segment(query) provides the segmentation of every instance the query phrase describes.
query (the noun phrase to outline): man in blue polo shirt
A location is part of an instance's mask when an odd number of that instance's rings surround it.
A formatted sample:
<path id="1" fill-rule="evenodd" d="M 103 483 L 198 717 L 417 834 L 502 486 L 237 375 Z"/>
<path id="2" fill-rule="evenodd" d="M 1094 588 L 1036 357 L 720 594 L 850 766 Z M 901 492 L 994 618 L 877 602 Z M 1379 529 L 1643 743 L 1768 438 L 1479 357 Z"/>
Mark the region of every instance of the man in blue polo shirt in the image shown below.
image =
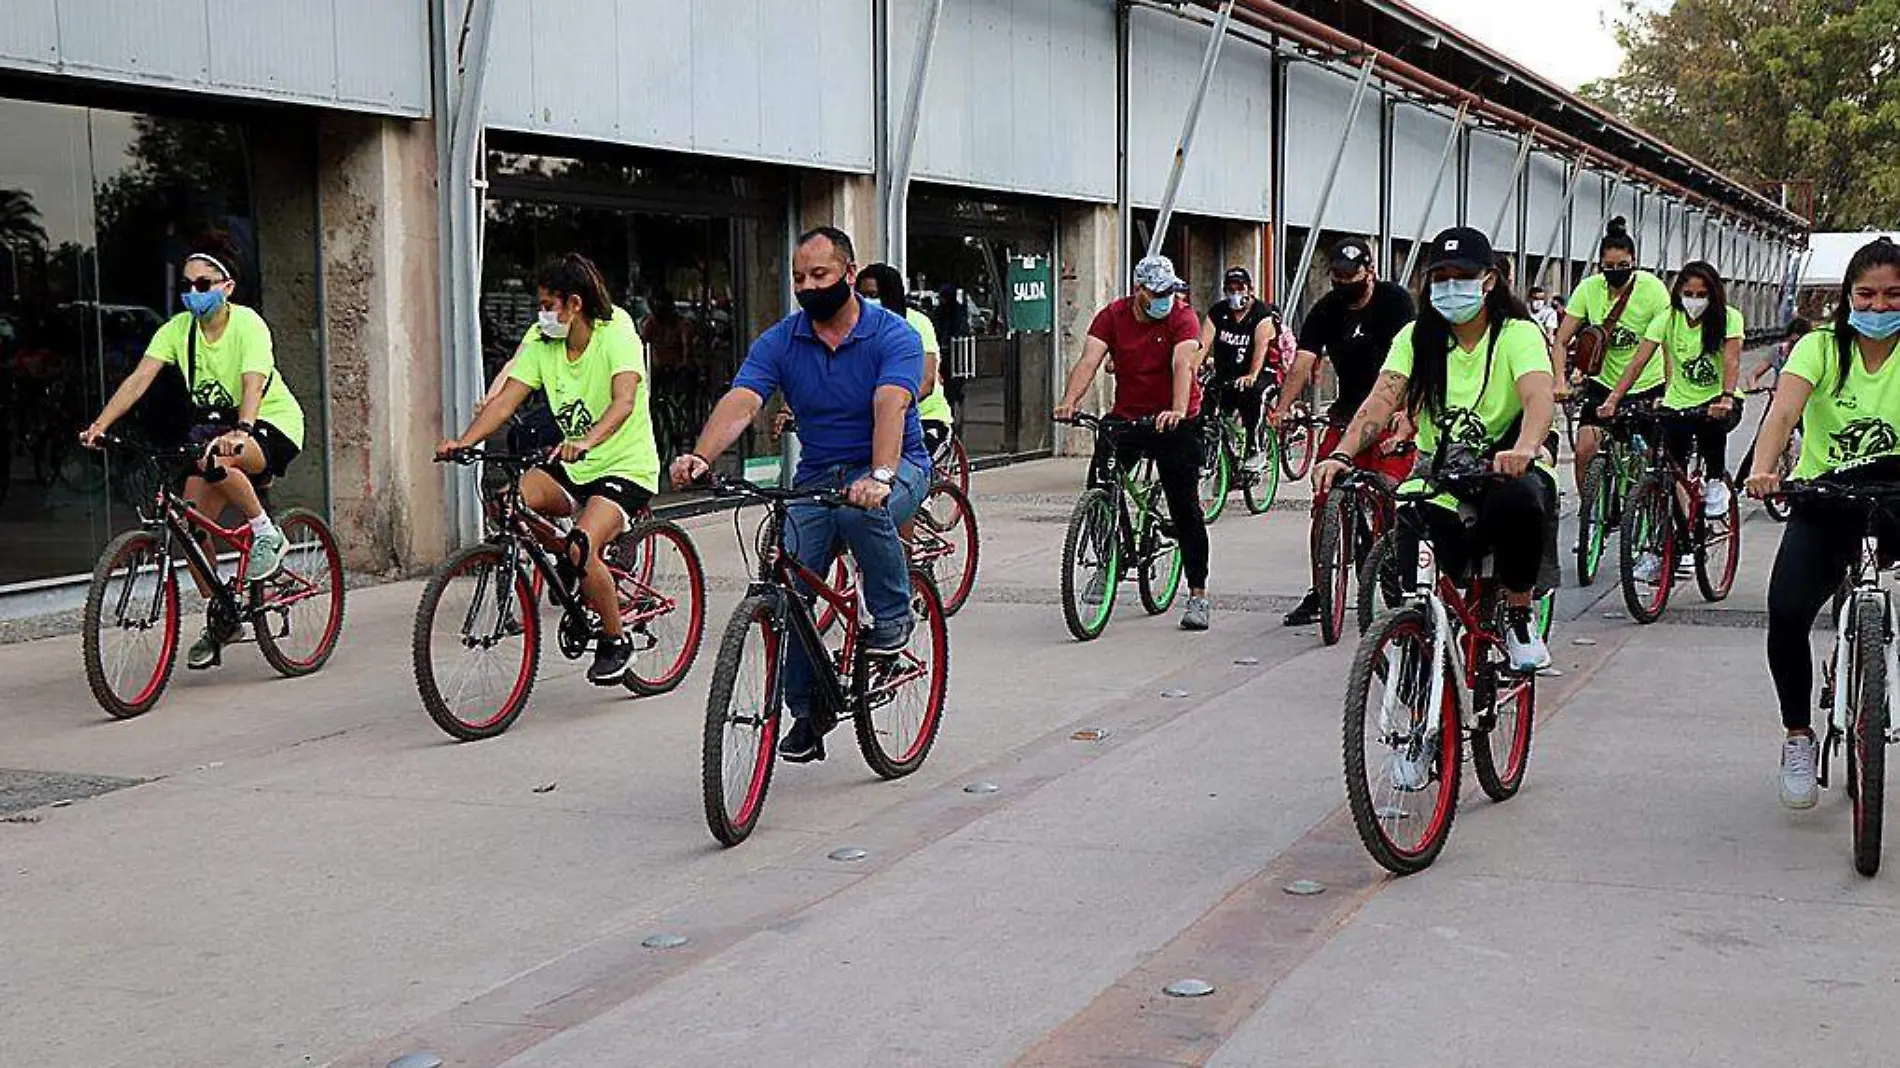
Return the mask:
<path id="1" fill-rule="evenodd" d="M 925 363 L 920 335 L 903 319 L 855 294 L 857 266 L 850 237 L 833 227 L 820 227 L 799 236 L 793 262 L 794 291 L 801 310 L 768 329 L 752 346 L 729 391 L 716 405 L 691 454 L 677 458 L 670 469 L 675 488 L 687 488 L 710 473 L 710 460 L 735 444 L 775 392 L 797 413 L 802 452 L 793 484 L 842 487 L 853 508 L 794 505 L 785 536 L 794 557 L 818 574 L 827 573 L 842 541 L 857 560 L 865 602 L 874 621 L 865 637 L 866 654 L 892 656 L 907 646 L 912 628 L 908 566 L 897 528 L 913 516 L 929 483 L 929 461 L 916 408 Z M 786 704 L 796 721 L 779 746 L 781 755 L 792 763 L 824 759 L 822 737 L 809 720 L 811 670 L 798 643 L 792 642 L 786 651 Z"/>

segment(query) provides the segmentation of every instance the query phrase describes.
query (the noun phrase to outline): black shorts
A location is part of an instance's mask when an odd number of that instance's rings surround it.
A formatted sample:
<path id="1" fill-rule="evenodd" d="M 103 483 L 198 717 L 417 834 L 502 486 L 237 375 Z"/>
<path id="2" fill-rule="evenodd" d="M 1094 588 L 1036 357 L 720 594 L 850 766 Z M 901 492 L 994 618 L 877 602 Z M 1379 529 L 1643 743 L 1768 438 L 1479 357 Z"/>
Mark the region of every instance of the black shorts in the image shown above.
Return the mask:
<path id="1" fill-rule="evenodd" d="M 1611 388 L 1594 379 L 1587 379 L 1575 390 L 1579 399 L 1578 426 L 1603 426 L 1604 422 L 1598 414 L 1599 407 L 1608 399 Z M 1662 398 L 1666 385 L 1660 384 L 1647 390 L 1627 394 L 1622 403 L 1655 403 Z"/>
<path id="2" fill-rule="evenodd" d="M 265 454 L 266 462 L 265 474 L 272 478 L 280 477 L 285 474 L 289 465 L 301 450 L 275 426 L 260 419 L 254 426 L 253 438 Z"/>
<path id="3" fill-rule="evenodd" d="M 630 479 L 619 476 L 609 475 L 578 484 L 568 474 L 564 464 L 555 461 L 540 468 L 550 475 L 576 503 L 578 511 L 592 497 L 602 497 L 617 505 L 624 514 L 629 526 L 644 516 L 653 494 Z"/>

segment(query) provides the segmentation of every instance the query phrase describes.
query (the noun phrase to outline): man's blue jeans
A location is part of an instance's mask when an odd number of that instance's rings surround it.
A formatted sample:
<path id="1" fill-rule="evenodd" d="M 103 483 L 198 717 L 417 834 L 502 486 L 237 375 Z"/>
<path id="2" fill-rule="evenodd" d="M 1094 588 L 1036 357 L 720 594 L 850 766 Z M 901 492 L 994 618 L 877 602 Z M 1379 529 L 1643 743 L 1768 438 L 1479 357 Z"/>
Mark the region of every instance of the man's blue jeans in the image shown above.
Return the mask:
<path id="1" fill-rule="evenodd" d="M 858 566 L 858 582 L 873 622 L 901 619 L 910 611 L 910 580 L 906 555 L 897 529 L 913 517 L 929 487 L 927 475 L 915 465 L 905 461 L 899 465 L 890 496 L 883 507 L 868 510 L 803 502 L 790 506 L 784 542 L 792 556 L 817 575 L 826 576 L 841 547 L 849 548 Z M 809 716 L 812 668 L 799 641 L 789 637 L 784 660 L 786 706 L 796 718 Z M 802 481 L 798 487 L 846 486 L 869 475 L 869 468 L 840 467 L 830 468 Z"/>

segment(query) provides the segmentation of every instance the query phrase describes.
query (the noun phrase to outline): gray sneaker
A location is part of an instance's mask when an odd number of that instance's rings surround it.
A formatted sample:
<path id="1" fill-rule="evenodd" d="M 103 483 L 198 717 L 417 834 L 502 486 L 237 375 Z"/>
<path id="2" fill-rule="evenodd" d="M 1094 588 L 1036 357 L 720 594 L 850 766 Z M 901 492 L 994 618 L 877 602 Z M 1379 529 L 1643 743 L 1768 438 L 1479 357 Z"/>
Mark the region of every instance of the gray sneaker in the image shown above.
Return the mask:
<path id="1" fill-rule="evenodd" d="M 1816 778 L 1817 743 L 1814 737 L 1805 733 L 1787 737 L 1782 751 L 1780 785 L 1780 796 L 1783 804 L 1792 809 L 1805 809 L 1813 807 L 1818 799 L 1818 786 Z"/>
<path id="2" fill-rule="evenodd" d="M 246 582 L 262 582 L 275 576 L 281 569 L 287 546 L 287 540 L 281 531 L 273 526 L 264 533 L 254 536 L 250 554 L 244 578 Z"/>
<path id="3" fill-rule="evenodd" d="M 221 648 L 237 637 L 240 629 L 235 627 L 227 629 L 208 621 L 197 640 L 187 652 L 186 665 L 189 670 L 205 670 L 221 664 Z"/>
<path id="4" fill-rule="evenodd" d="M 1205 631 L 1209 629 L 1211 618 L 1211 600 L 1204 596 L 1189 596 L 1180 623 L 1181 629 L 1193 631 Z"/>
<path id="5" fill-rule="evenodd" d="M 1085 606 L 1092 607 L 1100 606 L 1106 600 L 1108 585 L 1106 569 L 1098 569 L 1092 573 L 1082 595 L 1082 601 Z"/>

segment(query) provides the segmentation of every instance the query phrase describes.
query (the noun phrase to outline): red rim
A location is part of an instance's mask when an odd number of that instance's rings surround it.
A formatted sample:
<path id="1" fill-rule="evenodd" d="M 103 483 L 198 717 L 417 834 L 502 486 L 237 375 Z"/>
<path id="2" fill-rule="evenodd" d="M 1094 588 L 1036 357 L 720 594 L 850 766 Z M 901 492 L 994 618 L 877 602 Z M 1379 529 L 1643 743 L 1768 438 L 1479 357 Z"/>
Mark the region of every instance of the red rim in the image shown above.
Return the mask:
<path id="1" fill-rule="evenodd" d="M 1343 632 L 1350 582 L 1349 574 L 1351 509 L 1342 500 L 1335 514 L 1338 518 L 1334 558 L 1331 562 L 1333 571 L 1330 613 L 1332 625 L 1330 633 L 1336 638 Z"/>
<path id="2" fill-rule="evenodd" d="M 1406 860 L 1415 860 L 1430 854 L 1445 833 L 1454 812 L 1455 775 L 1444 769 L 1457 769 L 1461 758 L 1461 729 L 1458 721 L 1457 700 L 1453 687 L 1455 680 L 1447 679 L 1444 688 L 1444 697 L 1441 703 L 1438 751 L 1439 771 L 1433 810 L 1429 824 L 1415 847 L 1408 849 L 1393 841 L 1383 825 L 1375 819 L 1373 824 L 1380 837 L 1394 854 Z M 1386 635 L 1388 644 L 1402 637 L 1412 642 L 1420 655 L 1430 657 L 1429 646 L 1421 623 L 1411 622 L 1391 629 Z"/>
<path id="3" fill-rule="evenodd" d="M 1534 713 L 1534 682 L 1528 679 L 1518 679 L 1510 684 L 1515 691 L 1512 707 L 1513 730 L 1509 752 L 1504 754 L 1493 753 L 1493 760 L 1497 762 L 1495 770 L 1499 780 L 1508 786 L 1516 784 L 1522 776 L 1527 757 L 1531 734 L 1530 721 Z M 1505 759 L 1498 761 L 1500 754 Z"/>
<path id="4" fill-rule="evenodd" d="M 947 485 L 938 485 L 927 494 L 919 515 L 938 515 L 926 510 L 932 497 L 946 498 L 949 507 L 955 509 L 956 518 L 944 527 L 932 526 L 933 532 L 946 543 L 945 548 L 934 552 L 925 551 L 913 553 L 913 563 L 925 563 L 952 557 L 957 558 L 962 568 L 954 588 L 939 587 L 945 614 L 952 615 L 963 606 L 972 591 L 976 575 L 979 547 L 975 516 L 966 496 Z"/>
<path id="5" fill-rule="evenodd" d="M 681 593 L 686 598 L 685 629 L 680 637 L 678 650 L 664 672 L 654 675 L 639 670 L 638 678 L 651 688 L 667 688 L 677 683 L 690 668 L 703 637 L 705 605 L 702 564 L 684 532 L 670 526 L 656 526 L 645 539 L 650 545 L 639 556 L 638 574 L 613 569 L 622 606 L 623 624 L 630 629 L 679 613 Z M 657 553 L 651 544 L 662 538 L 670 542 L 684 566 L 685 587 L 683 591 L 661 590 L 654 587 Z M 626 586 L 630 582 L 634 585 L 633 595 L 644 595 L 648 608 L 628 613 L 640 603 L 630 596 Z"/>
<path id="6" fill-rule="evenodd" d="M 1731 486 L 1729 502 L 1725 520 L 1727 526 L 1726 539 L 1730 542 L 1726 559 L 1717 583 L 1714 588 L 1719 595 L 1724 597 L 1731 591 L 1738 568 L 1739 559 L 1741 524 L 1737 495 Z"/>
<path id="7" fill-rule="evenodd" d="M 538 640 L 539 617 L 529 584 L 516 572 L 512 584 L 520 621 L 523 627 L 521 660 L 515 681 L 507 697 L 492 715 L 479 721 L 466 720 L 452 708 L 446 710 L 458 721 L 475 731 L 485 730 L 507 719 L 525 698 L 534 676 L 535 657 L 532 651 Z M 469 565 L 478 563 L 500 573 L 500 551 L 491 552 L 472 554 L 464 558 L 450 576 L 464 575 L 470 570 Z"/>
<path id="8" fill-rule="evenodd" d="M 173 662 L 179 642 L 181 626 L 179 597 L 175 572 L 160 577 L 163 603 L 160 610 L 163 617 L 163 626 L 158 654 L 154 661 L 152 672 L 135 696 L 124 703 L 131 706 L 141 706 L 155 700 L 167 680 L 167 666 Z M 155 536 L 147 535 L 128 542 L 115 561 L 111 571 L 121 570 L 119 564 L 129 556 L 149 559 L 153 568 L 158 566 L 158 542 Z M 128 569 L 137 565 L 128 563 L 124 565 Z"/>
<path id="9" fill-rule="evenodd" d="M 917 759 L 933 742 L 946 690 L 947 634 L 946 620 L 939 600 L 920 623 L 929 628 L 930 663 L 923 666 L 929 677 L 929 687 L 925 710 L 914 739 L 906 750 L 896 761 L 901 764 L 908 764 Z M 932 599 L 925 594 L 925 603 L 931 605 Z M 920 579 L 913 581 L 921 584 Z"/>
<path id="10" fill-rule="evenodd" d="M 765 720 L 759 735 L 752 772 L 743 804 L 732 816 L 732 823 L 738 827 L 749 827 L 762 805 L 775 754 L 776 738 L 780 717 L 762 708 Z M 769 704 L 776 690 L 777 636 L 768 618 L 761 614 L 755 614 L 753 622 L 763 643 L 765 654 L 765 678 L 760 698 Z"/>
<path id="11" fill-rule="evenodd" d="M 286 517 L 281 525 L 287 542 L 296 542 L 291 530 L 306 528 L 311 532 L 311 537 L 322 549 L 327 581 L 324 588 L 313 588 L 305 576 L 295 576 L 301 588 L 294 590 L 284 590 L 281 586 L 273 587 L 273 594 L 265 598 L 265 605 L 287 607 L 328 594 L 329 611 L 319 640 L 308 657 L 300 658 L 284 654 L 281 644 L 277 650 L 292 667 L 307 668 L 327 658 L 339 635 L 342 620 L 343 580 L 340 554 L 333 536 L 327 527 L 311 516 L 298 515 Z"/>

